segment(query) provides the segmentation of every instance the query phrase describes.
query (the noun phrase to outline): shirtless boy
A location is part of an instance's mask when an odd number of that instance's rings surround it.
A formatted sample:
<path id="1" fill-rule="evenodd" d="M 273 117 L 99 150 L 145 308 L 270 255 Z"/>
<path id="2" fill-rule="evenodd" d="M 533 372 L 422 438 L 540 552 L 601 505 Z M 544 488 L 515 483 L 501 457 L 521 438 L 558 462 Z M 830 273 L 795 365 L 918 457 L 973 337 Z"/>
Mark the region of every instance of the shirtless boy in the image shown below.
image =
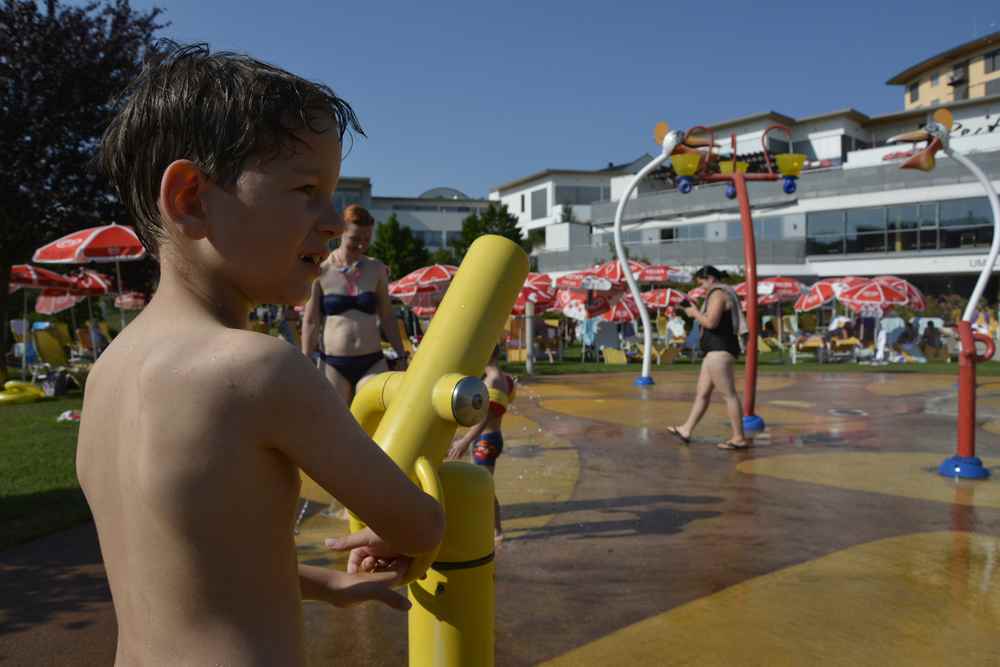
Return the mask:
<path id="1" fill-rule="evenodd" d="M 93 512 L 118 620 L 117 665 L 304 665 L 302 598 L 312 598 L 342 606 L 371 599 L 405 610 L 408 601 L 391 590 L 413 554 L 432 550 L 443 536 L 443 515 L 437 503 L 414 486 L 358 426 L 332 387 L 300 353 L 279 339 L 247 331 L 249 311 L 259 303 L 303 303 L 328 248 L 344 226 L 331 203 L 340 172 L 341 140 L 347 130 L 361 131 L 351 107 L 328 89 L 244 56 L 173 45 L 132 84 L 103 141 L 102 160 L 147 245 L 161 263 L 160 287 L 144 312 L 121 333 L 96 364 L 88 380 L 77 454 L 77 474 Z M 333 548 L 351 550 L 347 573 L 298 565 L 292 531 L 299 489 L 299 467 L 372 527 L 331 544 Z M 373 571 L 372 563 L 393 563 L 392 571 Z"/>

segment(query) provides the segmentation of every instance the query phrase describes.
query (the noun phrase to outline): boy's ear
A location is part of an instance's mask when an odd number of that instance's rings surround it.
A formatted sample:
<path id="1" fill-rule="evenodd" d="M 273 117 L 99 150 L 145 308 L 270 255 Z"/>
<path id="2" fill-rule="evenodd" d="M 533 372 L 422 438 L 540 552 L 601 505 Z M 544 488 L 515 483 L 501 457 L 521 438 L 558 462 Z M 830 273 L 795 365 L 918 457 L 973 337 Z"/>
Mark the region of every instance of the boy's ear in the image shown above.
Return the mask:
<path id="1" fill-rule="evenodd" d="M 175 160 L 165 169 L 161 178 L 159 206 L 162 215 L 176 225 L 177 229 L 189 238 L 195 240 L 205 238 L 208 233 L 204 195 L 206 188 L 211 187 L 211 183 L 199 167 L 190 160 Z"/>

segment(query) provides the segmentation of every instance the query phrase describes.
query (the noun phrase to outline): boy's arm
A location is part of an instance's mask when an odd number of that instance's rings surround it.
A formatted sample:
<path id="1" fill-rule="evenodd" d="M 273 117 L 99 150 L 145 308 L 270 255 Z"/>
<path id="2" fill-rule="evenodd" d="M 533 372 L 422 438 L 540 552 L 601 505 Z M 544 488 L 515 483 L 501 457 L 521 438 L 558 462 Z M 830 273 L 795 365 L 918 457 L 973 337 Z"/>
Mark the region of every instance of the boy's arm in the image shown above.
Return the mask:
<path id="1" fill-rule="evenodd" d="M 308 357 L 318 349 L 318 341 L 320 333 L 321 319 L 319 310 L 322 297 L 322 289 L 318 280 L 313 283 L 309 299 L 303 309 L 302 334 L 301 344 L 303 353 Z"/>
<path id="2" fill-rule="evenodd" d="M 437 502 L 414 485 L 400 469 L 367 435 L 349 412 L 344 402 L 325 378 L 300 355 L 275 341 L 264 339 L 263 344 L 272 349 L 246 360 L 258 368 L 257 380 L 246 387 L 252 397 L 261 426 L 265 441 L 285 455 L 321 486 L 351 510 L 379 536 L 401 553 L 411 554 L 429 552 L 441 542 L 444 529 L 443 511 Z"/>
<path id="3" fill-rule="evenodd" d="M 393 591 L 391 587 L 400 581 L 400 572 L 377 572 L 358 574 L 348 574 L 336 570 L 300 564 L 299 573 L 302 599 L 321 600 L 338 607 L 345 607 L 371 600 L 379 601 L 397 610 L 406 611 L 411 605 L 407 598 Z"/>

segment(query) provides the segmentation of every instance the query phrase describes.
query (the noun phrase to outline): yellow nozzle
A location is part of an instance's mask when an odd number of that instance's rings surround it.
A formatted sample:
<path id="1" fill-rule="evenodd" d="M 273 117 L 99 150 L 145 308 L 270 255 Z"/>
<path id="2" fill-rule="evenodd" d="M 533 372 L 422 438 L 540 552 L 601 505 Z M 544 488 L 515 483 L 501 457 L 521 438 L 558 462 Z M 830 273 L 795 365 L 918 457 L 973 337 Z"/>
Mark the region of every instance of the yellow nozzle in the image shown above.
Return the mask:
<path id="1" fill-rule="evenodd" d="M 803 154 L 787 153 L 775 156 L 778 170 L 783 176 L 798 177 L 801 173 L 803 167 L 807 156 Z"/>
<path id="2" fill-rule="evenodd" d="M 720 173 L 725 174 L 733 174 L 733 166 L 734 162 L 728 160 L 719 162 Z M 749 166 L 748 162 L 735 162 L 737 171 L 742 172 L 746 172 Z"/>
<path id="3" fill-rule="evenodd" d="M 701 153 L 695 153 L 673 154 L 671 158 L 674 170 L 678 176 L 692 176 L 697 172 L 701 159 Z"/>

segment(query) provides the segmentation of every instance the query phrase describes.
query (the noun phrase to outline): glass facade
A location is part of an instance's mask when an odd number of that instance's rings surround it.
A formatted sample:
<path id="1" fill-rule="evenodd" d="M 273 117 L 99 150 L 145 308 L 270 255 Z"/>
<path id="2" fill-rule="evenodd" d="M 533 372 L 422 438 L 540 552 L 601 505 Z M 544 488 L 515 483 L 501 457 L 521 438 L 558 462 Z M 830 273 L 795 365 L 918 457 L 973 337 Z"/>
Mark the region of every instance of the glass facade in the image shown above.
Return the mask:
<path id="1" fill-rule="evenodd" d="M 993 235 L 993 222 L 988 200 L 984 197 L 916 204 L 815 212 L 807 214 L 807 255 L 882 253 L 898 251 L 922 251 L 990 247 Z"/>

